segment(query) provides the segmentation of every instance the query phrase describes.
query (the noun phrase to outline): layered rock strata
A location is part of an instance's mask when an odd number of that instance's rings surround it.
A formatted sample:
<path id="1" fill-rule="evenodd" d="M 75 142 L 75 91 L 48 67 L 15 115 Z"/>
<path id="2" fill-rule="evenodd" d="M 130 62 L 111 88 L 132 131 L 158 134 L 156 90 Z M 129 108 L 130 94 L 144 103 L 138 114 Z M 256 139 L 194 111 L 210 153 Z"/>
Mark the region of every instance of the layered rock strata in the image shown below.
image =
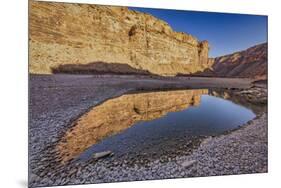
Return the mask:
<path id="1" fill-rule="evenodd" d="M 213 59 L 209 59 L 207 64 L 211 67 L 200 73 L 196 74 L 197 75 L 205 76 L 224 77 L 237 77 L 246 78 L 263 79 L 267 79 L 268 54 L 268 47 L 267 43 L 263 43 L 258 45 L 253 46 L 245 50 L 233 53 L 228 55 L 217 57 Z"/>
<path id="2" fill-rule="evenodd" d="M 207 41 L 200 42 L 194 37 L 188 34 L 174 31 L 167 23 L 148 14 L 143 13 L 131 10 L 125 7 L 105 6 L 97 5 L 30 1 L 29 29 L 30 33 L 29 39 L 30 49 L 30 62 L 29 67 L 30 73 L 43 74 L 52 73 L 55 68 L 61 65 L 86 65 L 91 63 L 100 62 L 124 64 L 128 65 L 134 69 L 147 71 L 153 74 L 164 75 L 175 75 L 179 73 L 192 73 L 204 70 L 207 67 L 209 46 Z"/>

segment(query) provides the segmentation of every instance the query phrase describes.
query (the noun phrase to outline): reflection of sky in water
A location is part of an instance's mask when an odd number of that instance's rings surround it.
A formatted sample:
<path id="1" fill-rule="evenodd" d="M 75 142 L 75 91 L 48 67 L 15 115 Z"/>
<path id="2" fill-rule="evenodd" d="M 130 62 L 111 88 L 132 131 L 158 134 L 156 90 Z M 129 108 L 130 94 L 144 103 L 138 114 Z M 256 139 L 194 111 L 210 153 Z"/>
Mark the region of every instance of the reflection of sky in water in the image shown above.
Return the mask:
<path id="1" fill-rule="evenodd" d="M 154 150 L 156 149 L 160 149 L 163 144 L 167 145 L 171 144 L 171 147 L 176 146 L 176 140 L 185 138 L 186 140 L 192 136 L 206 136 L 223 133 L 225 131 L 234 129 L 250 120 L 254 118 L 255 114 L 251 110 L 224 99 L 207 95 L 202 95 L 199 106 L 191 106 L 184 110 L 177 112 L 171 112 L 160 118 L 153 120 L 140 122 L 120 133 L 109 137 L 91 147 L 80 156 L 83 158 L 87 158 L 94 152 L 109 150 L 113 151 L 116 155 L 131 152 L 129 151 L 140 152 L 149 148 Z"/>
<path id="2" fill-rule="evenodd" d="M 179 132 L 188 130 L 192 135 L 210 135 L 223 132 L 227 130 L 235 128 L 251 119 L 255 118 L 255 114 L 250 110 L 226 100 L 219 98 L 206 95 L 201 96 L 201 104 L 197 107 L 189 107 L 189 108 L 179 112 L 170 112 L 165 116 L 155 120 L 144 122 L 138 123 L 128 131 L 135 131 L 139 133 L 143 131 L 148 131 L 145 135 L 152 134 L 155 136 L 160 136 L 169 135 L 171 131 L 177 131 Z"/>

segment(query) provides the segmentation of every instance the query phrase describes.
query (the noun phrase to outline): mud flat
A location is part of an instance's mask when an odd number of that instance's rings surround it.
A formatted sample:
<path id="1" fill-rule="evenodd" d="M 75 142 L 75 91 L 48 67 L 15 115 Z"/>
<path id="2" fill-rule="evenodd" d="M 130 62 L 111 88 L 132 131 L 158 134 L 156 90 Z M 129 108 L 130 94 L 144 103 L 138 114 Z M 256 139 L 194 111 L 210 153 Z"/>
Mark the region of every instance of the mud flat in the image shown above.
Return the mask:
<path id="1" fill-rule="evenodd" d="M 256 89 L 249 79 L 205 78 L 196 77 L 188 78 L 168 78 L 145 76 L 124 76 L 108 75 L 102 76 L 80 75 L 30 75 L 29 108 L 30 112 L 29 123 L 29 155 L 30 171 L 29 182 L 31 187 L 53 185 L 61 185 L 83 183 L 91 183 L 156 179 L 179 177 L 186 177 L 231 174 L 236 174 L 256 172 L 267 172 L 267 118 L 266 111 L 258 109 L 257 118 L 239 129 L 217 137 L 200 138 L 190 143 L 180 139 L 179 143 L 183 146 L 178 155 L 166 155 L 158 159 L 151 160 L 150 156 L 140 156 L 133 159 L 126 155 L 117 158 L 113 156 L 100 160 L 91 160 L 87 162 L 71 162 L 67 164 L 62 164 L 55 147 L 60 139 L 69 128 L 72 122 L 91 108 L 110 98 L 116 97 L 129 92 L 152 90 L 167 90 L 199 88 L 225 88 L 234 90 L 237 95 L 256 95 L 261 89 Z M 264 96 L 267 88 L 262 88 Z"/>

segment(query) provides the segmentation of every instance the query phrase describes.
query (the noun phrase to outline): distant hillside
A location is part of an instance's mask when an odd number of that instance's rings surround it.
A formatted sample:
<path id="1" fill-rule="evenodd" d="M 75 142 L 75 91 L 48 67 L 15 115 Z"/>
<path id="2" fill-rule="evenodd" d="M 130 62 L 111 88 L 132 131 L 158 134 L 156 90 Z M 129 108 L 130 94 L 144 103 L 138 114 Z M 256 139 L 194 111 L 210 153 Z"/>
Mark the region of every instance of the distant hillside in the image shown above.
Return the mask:
<path id="1" fill-rule="evenodd" d="M 235 53 L 219 57 L 213 59 L 209 59 L 210 68 L 202 72 L 195 73 L 195 75 L 203 76 L 228 77 L 239 77 L 246 78 L 267 79 L 267 65 L 268 61 L 267 54 L 267 48 L 268 46 L 266 42 L 262 44 L 256 45 L 247 49 L 243 51 L 235 52 Z"/>

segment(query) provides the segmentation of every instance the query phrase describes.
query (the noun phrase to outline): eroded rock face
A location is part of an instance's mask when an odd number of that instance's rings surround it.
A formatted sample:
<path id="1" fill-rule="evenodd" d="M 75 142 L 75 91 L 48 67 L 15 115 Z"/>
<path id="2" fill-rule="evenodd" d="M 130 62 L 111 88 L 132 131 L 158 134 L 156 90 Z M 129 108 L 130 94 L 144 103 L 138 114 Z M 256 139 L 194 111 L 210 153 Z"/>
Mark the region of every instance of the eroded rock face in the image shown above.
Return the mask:
<path id="1" fill-rule="evenodd" d="M 267 54 L 267 42 L 262 44 L 256 45 L 245 50 L 231 54 L 219 57 L 213 59 L 209 59 L 209 66 L 211 66 L 210 70 L 205 70 L 202 75 L 210 76 L 229 77 L 241 77 L 248 78 L 263 79 L 267 79 L 267 67 L 268 63 Z"/>
<path id="2" fill-rule="evenodd" d="M 30 1 L 30 23 L 29 27 L 30 31 L 30 73 L 51 73 L 53 68 L 63 64 L 86 64 L 96 62 L 100 62 L 128 64 L 133 68 L 142 70 L 146 70 L 153 74 L 166 75 L 174 75 L 178 73 L 193 73 L 205 69 L 208 61 L 208 54 L 209 46 L 207 41 L 200 42 L 194 37 L 188 34 L 176 32 L 165 22 L 150 15 L 130 10 L 125 7 L 103 6 L 98 5 L 78 4 L 47 2 L 36 2 Z"/>
<path id="3" fill-rule="evenodd" d="M 66 162 L 76 157 L 88 148 L 102 139 L 110 135 L 116 134 L 130 127 L 140 121 L 146 121 L 159 118 L 165 115 L 169 112 L 174 112 L 183 110 L 191 106 L 198 106 L 200 103 L 201 95 L 209 93 L 207 89 L 202 89 L 198 90 L 183 90 L 175 91 L 153 92 L 134 94 L 129 94 L 113 99 L 107 101 L 100 105 L 95 107 L 74 122 L 71 129 L 67 131 L 58 144 L 57 149 L 64 162 Z"/>

